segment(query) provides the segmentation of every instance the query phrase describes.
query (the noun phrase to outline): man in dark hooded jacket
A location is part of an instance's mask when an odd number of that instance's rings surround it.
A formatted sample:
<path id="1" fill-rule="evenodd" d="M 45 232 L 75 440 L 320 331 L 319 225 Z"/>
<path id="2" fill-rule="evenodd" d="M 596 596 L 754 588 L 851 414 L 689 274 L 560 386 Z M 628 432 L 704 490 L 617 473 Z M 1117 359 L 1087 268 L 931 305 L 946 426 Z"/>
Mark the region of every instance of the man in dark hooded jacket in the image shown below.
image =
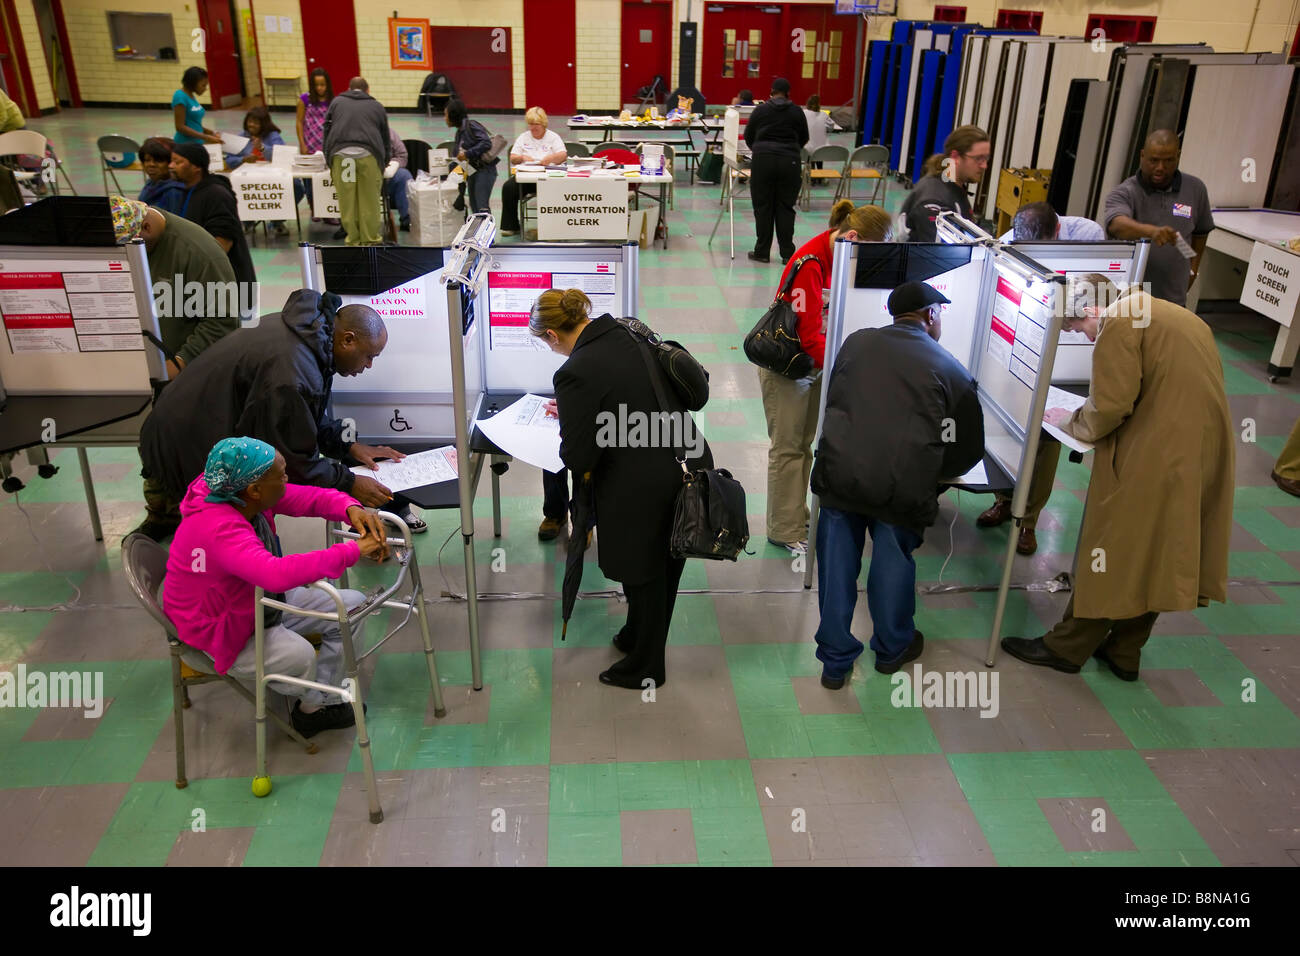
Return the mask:
<path id="1" fill-rule="evenodd" d="M 141 430 L 140 450 L 144 477 L 160 482 L 168 496 L 179 502 L 190 482 L 203 471 L 210 448 L 223 437 L 244 436 L 263 440 L 284 454 L 289 482 L 343 490 L 368 507 L 379 507 L 393 500 L 390 492 L 372 477 L 355 475 L 340 459 L 347 457 L 372 468 L 376 457 L 403 458 L 395 449 L 352 442 L 343 422 L 328 415 L 333 375 L 356 376 L 369 367 L 387 344 L 387 330 L 375 310 L 359 304 L 339 308 L 341 301 L 335 294 L 301 290 L 292 293 L 281 313 L 263 316 L 258 326 L 235 331 L 202 353 L 163 391 Z M 138 530 L 160 541 L 175 531 L 164 513 L 151 512 Z M 409 504 L 401 499 L 393 510 L 409 512 Z"/>

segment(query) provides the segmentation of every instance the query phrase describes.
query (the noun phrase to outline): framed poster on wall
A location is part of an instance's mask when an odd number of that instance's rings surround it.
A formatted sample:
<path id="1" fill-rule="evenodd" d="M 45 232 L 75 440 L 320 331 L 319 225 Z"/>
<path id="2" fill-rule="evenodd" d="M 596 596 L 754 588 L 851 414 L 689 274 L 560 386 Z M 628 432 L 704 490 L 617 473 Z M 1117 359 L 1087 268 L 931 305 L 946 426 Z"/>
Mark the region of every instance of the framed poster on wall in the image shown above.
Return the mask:
<path id="1" fill-rule="evenodd" d="M 431 67 L 431 62 L 429 39 L 429 23 L 427 19 L 389 18 L 390 59 L 392 69 L 415 69 L 428 71 Z"/>

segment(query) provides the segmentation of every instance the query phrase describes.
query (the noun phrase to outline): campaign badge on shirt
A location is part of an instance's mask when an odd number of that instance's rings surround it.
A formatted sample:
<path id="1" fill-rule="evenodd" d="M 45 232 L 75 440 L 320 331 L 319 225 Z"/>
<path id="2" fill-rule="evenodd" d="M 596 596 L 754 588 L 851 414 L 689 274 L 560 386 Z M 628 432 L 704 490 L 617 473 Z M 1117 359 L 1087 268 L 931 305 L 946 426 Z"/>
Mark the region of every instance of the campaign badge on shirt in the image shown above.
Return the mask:
<path id="1" fill-rule="evenodd" d="M 1172 209 L 1172 214 L 1176 216 L 1192 219 L 1192 208 L 1190 204 L 1174 203 Z"/>

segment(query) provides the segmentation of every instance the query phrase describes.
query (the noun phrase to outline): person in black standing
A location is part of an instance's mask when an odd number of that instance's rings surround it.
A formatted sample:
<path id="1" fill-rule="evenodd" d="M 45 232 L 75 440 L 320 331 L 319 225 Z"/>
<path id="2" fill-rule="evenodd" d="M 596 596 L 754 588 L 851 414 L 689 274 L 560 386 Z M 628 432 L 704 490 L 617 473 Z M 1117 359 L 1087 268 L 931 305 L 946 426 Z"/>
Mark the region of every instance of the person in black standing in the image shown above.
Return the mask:
<path id="1" fill-rule="evenodd" d="M 750 185 L 751 199 L 756 221 L 756 246 L 748 257 L 757 262 L 770 263 L 770 249 L 774 226 L 782 262 L 788 262 L 795 252 L 794 238 L 795 206 L 801 186 L 801 153 L 810 138 L 807 121 L 801 108 L 789 99 L 790 83 L 782 77 L 773 80 L 770 98 L 755 108 L 745 129 L 744 137 L 752 152 Z"/>
<path id="2" fill-rule="evenodd" d="M 684 560 L 670 556 L 669 543 L 677 494 L 682 485 L 682 470 L 671 447 L 651 447 L 635 438 L 635 425 L 629 425 L 626 441 L 601 423 L 646 421 L 661 411 L 639 341 L 608 314 L 590 319 L 591 302 L 580 289 L 544 291 L 533 308 L 529 331 L 568 359 L 553 377 L 561 434 L 560 457 L 576 477 L 590 475 L 599 538 L 599 567 L 607 578 L 621 582 L 628 601 L 627 621 L 613 643 L 626 656 L 598 676 L 602 683 L 640 690 L 648 677 L 656 687 L 664 686 L 666 643 Z M 689 455 L 693 446 L 701 457 L 687 460 L 688 468 L 712 467 L 711 453 L 698 431 L 683 443 Z M 665 398 L 676 407 L 664 409 L 681 422 L 684 436 L 688 412 L 670 387 Z"/>
<path id="3" fill-rule="evenodd" d="M 181 201 L 181 215 L 205 229 L 225 251 L 239 285 L 240 319 L 247 320 L 257 313 L 256 274 L 238 212 L 238 204 L 229 179 L 208 173 L 210 156 L 203 145 L 175 143 L 170 168 L 173 176 L 185 186 L 187 191 Z"/>

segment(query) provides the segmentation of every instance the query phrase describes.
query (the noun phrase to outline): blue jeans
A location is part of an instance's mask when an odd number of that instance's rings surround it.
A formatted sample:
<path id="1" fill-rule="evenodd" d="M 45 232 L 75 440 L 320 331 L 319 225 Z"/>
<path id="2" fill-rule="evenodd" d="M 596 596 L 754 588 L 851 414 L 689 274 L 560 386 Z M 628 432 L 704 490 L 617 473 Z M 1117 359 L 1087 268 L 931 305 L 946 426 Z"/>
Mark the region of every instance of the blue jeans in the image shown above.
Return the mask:
<path id="1" fill-rule="evenodd" d="M 911 552 L 923 542 L 921 536 L 910 530 L 858 514 L 822 506 L 818 520 L 816 546 L 818 572 L 820 621 L 815 637 L 818 647 L 816 656 L 824 664 L 824 675 L 835 679 L 848 675 L 864 646 L 849 632 L 857 599 L 857 581 L 867 532 L 871 534 L 873 549 L 867 581 L 868 604 L 874 626 L 870 646 L 880 664 L 890 664 L 902 656 L 914 639 L 915 587 L 915 566 Z"/>
<path id="2" fill-rule="evenodd" d="M 409 170 L 399 167 L 392 179 L 388 181 L 389 198 L 390 204 L 397 212 L 401 222 L 409 221 L 409 199 L 406 186 L 413 178 Z"/>
<path id="3" fill-rule="evenodd" d="M 490 212 L 490 201 L 498 173 L 499 161 L 483 167 L 470 176 L 467 185 L 468 196 L 471 213 L 484 212 Z"/>

